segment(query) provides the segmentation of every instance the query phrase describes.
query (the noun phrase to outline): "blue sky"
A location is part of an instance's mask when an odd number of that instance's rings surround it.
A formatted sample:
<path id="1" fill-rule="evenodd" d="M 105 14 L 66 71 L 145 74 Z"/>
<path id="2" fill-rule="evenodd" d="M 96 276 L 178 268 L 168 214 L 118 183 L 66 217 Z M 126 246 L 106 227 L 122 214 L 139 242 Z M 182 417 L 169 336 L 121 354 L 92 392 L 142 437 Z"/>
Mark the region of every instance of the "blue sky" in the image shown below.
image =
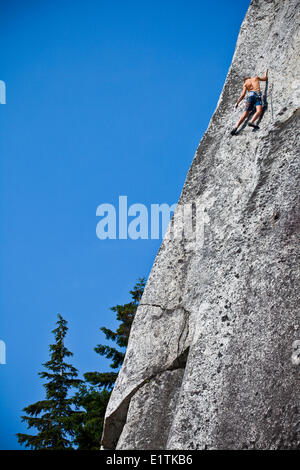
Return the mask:
<path id="1" fill-rule="evenodd" d="M 0 105 L 1 218 L 0 235 L 1 259 L 1 289 L 0 340 L 6 341 L 7 365 L 0 365 L 0 449 L 18 449 L 15 432 L 26 432 L 26 428 L 20 421 L 21 409 L 44 397 L 44 390 L 37 374 L 48 355 L 57 313 L 61 313 L 69 322 L 67 345 L 74 353 L 73 363 L 81 372 L 107 369 L 108 363 L 93 351 L 94 346 L 106 340 L 98 328 L 116 326 L 111 306 L 129 301 L 128 293 L 139 277 L 148 275 L 162 240 L 99 240 L 96 236 L 96 207 L 104 202 L 118 206 L 119 195 L 127 195 L 129 204 L 176 203 L 179 196 L 195 151 L 216 106 L 232 57 L 239 29 L 250 0 L 211 0 L 136 1 L 68 0 L 1 0 L 0 5 L 0 79 L 5 81 L 7 89 L 7 105 Z"/>

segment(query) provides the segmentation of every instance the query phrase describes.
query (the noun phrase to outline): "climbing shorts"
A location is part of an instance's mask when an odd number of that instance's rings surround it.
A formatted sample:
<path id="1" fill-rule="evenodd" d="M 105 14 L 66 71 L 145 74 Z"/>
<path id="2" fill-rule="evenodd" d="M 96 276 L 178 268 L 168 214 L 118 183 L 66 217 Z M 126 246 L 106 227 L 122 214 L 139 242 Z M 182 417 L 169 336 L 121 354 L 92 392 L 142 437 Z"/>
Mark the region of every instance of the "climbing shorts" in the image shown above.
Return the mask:
<path id="1" fill-rule="evenodd" d="M 249 91 L 245 104 L 245 110 L 250 112 L 251 111 L 257 106 L 262 105 L 262 97 L 260 92 L 256 92 L 252 91 L 250 93 Z"/>

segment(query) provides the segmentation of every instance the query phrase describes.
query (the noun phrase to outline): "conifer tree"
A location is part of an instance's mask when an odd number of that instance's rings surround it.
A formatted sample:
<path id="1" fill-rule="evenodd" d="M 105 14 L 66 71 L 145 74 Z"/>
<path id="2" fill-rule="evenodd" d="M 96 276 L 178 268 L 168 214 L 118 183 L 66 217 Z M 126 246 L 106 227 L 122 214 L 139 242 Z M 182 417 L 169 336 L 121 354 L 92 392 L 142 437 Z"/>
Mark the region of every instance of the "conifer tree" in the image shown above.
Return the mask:
<path id="1" fill-rule="evenodd" d="M 95 450 L 99 449 L 99 444 L 102 433 L 103 423 L 105 412 L 111 392 L 118 374 L 118 370 L 123 363 L 132 323 L 138 306 L 142 296 L 145 285 L 145 278 L 140 278 L 132 290 L 129 292 L 131 296 L 131 301 L 123 305 L 117 305 L 111 308 L 120 324 L 116 331 L 103 327 L 99 329 L 105 334 L 106 339 L 115 342 L 119 348 L 100 344 L 95 347 L 95 351 L 102 356 L 112 360 L 110 366 L 113 371 L 101 373 L 99 372 L 88 372 L 84 374 L 85 383 L 80 385 L 78 392 L 76 393 L 74 402 L 82 411 L 75 416 L 77 424 L 77 434 L 74 442 L 78 445 L 78 449 L 87 450 Z"/>
<path id="2" fill-rule="evenodd" d="M 55 343 L 49 346 L 50 354 L 50 360 L 43 364 L 46 370 L 39 373 L 40 377 L 47 380 L 44 386 L 46 390 L 46 398 L 24 408 L 24 412 L 28 415 L 22 416 L 22 421 L 27 423 L 28 429 L 33 428 L 37 429 L 37 434 L 33 435 L 18 433 L 17 436 L 19 443 L 34 450 L 44 449 L 59 450 L 72 449 L 72 442 L 75 434 L 74 427 L 74 416 L 77 412 L 72 409 L 73 398 L 69 396 L 70 390 L 74 387 L 78 387 L 82 381 L 77 378 L 78 374 L 76 369 L 64 359 L 73 355 L 65 346 L 64 341 L 66 334 L 68 330 L 67 323 L 59 313 L 58 316 L 57 327 L 52 332 L 55 337 Z"/>

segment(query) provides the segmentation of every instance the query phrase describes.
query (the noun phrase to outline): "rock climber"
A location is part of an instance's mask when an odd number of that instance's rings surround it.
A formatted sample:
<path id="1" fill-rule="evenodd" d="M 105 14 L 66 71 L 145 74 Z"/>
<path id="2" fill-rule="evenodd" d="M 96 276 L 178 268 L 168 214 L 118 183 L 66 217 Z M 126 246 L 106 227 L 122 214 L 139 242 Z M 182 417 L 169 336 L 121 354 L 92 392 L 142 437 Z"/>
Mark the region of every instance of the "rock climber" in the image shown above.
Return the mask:
<path id="1" fill-rule="evenodd" d="M 252 118 L 248 125 L 249 126 L 255 129 L 259 129 L 259 126 L 254 122 L 262 115 L 262 97 L 260 87 L 260 81 L 267 81 L 268 75 L 268 70 L 266 70 L 264 77 L 255 76 L 251 78 L 252 77 L 245 77 L 244 82 L 243 88 L 242 92 L 235 105 L 235 108 L 237 108 L 239 104 L 244 98 L 247 91 L 248 93 L 245 104 L 245 110 L 238 122 L 236 126 L 231 132 L 231 135 L 235 135 L 237 131 L 239 126 L 242 124 L 249 114 L 255 107 L 255 113 Z"/>

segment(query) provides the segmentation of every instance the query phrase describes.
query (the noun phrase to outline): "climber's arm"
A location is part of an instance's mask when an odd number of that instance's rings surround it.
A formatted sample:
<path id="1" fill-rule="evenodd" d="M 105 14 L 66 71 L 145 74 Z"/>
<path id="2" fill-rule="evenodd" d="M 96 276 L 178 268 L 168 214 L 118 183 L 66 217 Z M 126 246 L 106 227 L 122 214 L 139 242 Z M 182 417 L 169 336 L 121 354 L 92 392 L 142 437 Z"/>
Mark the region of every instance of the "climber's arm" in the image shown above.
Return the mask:
<path id="1" fill-rule="evenodd" d="M 245 95 L 247 91 L 247 89 L 245 85 L 243 86 L 243 90 L 235 105 L 235 108 L 237 108 L 239 103 L 242 101 L 245 96 Z"/>
<path id="2" fill-rule="evenodd" d="M 268 68 L 265 73 L 264 77 L 259 77 L 257 78 L 261 81 L 266 81 L 268 77 Z"/>

